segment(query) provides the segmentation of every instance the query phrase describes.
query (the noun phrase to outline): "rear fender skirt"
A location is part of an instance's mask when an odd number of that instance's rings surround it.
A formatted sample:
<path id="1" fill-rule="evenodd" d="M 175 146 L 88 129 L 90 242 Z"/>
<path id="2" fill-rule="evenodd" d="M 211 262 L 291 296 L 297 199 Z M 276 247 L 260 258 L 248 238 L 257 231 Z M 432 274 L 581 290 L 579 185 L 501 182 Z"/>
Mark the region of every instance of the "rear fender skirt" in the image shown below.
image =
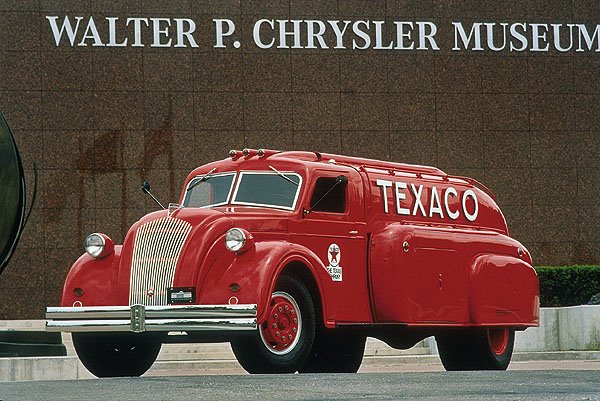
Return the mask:
<path id="1" fill-rule="evenodd" d="M 525 261 L 509 255 L 482 254 L 475 258 L 469 271 L 469 311 L 471 324 L 480 325 L 517 324 L 539 326 L 539 285 L 537 275 L 533 267 Z"/>

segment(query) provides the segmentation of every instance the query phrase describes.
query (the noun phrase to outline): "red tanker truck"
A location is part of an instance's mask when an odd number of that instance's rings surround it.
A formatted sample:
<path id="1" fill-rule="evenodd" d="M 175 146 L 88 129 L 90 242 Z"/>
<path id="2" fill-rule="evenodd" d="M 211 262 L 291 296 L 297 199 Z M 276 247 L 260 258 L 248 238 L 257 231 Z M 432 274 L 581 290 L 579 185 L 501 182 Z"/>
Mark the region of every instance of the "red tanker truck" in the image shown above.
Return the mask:
<path id="1" fill-rule="evenodd" d="M 438 168 L 311 152 L 284 152 L 246 149 L 230 152 L 228 158 L 199 167 L 188 174 L 178 203 L 144 216 L 130 228 L 121 246 L 102 233 L 93 233 L 85 239 L 85 253 L 74 263 L 66 279 L 60 307 L 47 307 L 47 330 L 72 332 L 74 346 L 81 361 L 96 377 L 141 375 L 153 364 L 163 343 L 229 342 L 241 366 L 251 373 L 318 372 L 356 372 L 362 361 L 366 337 L 375 337 L 398 349 L 408 349 L 426 337 L 435 336 L 442 363 L 447 370 L 506 370 L 512 356 L 515 332 L 539 324 L 539 293 L 537 276 L 528 249 L 510 237 L 506 222 L 490 191 L 473 179 L 448 175 Z"/>

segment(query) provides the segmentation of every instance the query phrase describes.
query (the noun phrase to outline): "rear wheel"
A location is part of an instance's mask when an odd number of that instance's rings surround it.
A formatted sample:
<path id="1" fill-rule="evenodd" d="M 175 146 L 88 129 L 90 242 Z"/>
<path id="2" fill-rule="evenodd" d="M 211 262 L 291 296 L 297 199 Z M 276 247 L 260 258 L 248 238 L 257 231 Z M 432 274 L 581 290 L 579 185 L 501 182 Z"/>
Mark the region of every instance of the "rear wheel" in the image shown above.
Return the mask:
<path id="1" fill-rule="evenodd" d="M 366 340 L 366 335 L 347 332 L 331 331 L 324 329 L 317 333 L 314 344 L 309 357 L 300 371 L 303 373 L 356 373 L 361 365 L 364 353 Z"/>
<path id="2" fill-rule="evenodd" d="M 93 374 L 98 377 L 122 377 L 139 376 L 146 372 L 156 360 L 162 344 L 159 338 L 151 335 L 127 333 L 73 333 L 72 336 L 75 349 L 79 358 L 85 367 Z"/>
<path id="3" fill-rule="evenodd" d="M 514 330 L 509 328 L 491 328 L 489 329 L 479 329 L 463 330 L 444 333 L 436 336 L 439 354 L 442 362 L 446 370 L 452 371 L 463 370 L 506 370 L 510 362 L 514 345 Z"/>
<path id="4" fill-rule="evenodd" d="M 313 344 L 315 333 L 315 314 L 314 305 L 307 287 L 300 281 L 294 277 L 288 276 L 282 276 L 278 281 L 270 302 L 266 321 L 261 325 L 253 336 L 240 338 L 231 342 L 233 351 L 240 365 L 250 373 L 292 373 L 300 369 L 308 356 Z"/>

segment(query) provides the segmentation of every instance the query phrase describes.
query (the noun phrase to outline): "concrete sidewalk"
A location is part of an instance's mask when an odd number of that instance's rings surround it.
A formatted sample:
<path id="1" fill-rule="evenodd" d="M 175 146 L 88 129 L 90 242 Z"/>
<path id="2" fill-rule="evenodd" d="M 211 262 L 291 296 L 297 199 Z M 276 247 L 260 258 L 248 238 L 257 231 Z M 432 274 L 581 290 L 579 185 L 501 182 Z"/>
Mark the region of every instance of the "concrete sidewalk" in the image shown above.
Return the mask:
<path id="1" fill-rule="evenodd" d="M 0 358 L 0 382 L 39 380 L 59 380 L 90 379 L 94 377 L 85 369 L 76 356 L 60 357 L 14 358 Z M 514 354 L 509 370 L 600 370 L 600 351 L 572 351 L 570 352 L 541 352 L 519 353 Z M 145 375 L 150 376 L 210 375 L 225 374 L 246 374 L 237 362 L 231 359 L 199 359 L 197 360 L 158 360 Z M 437 355 L 406 355 L 402 356 L 365 356 L 359 373 L 376 372 L 416 372 L 439 371 L 444 370 Z"/>
<path id="2" fill-rule="evenodd" d="M 146 375 L 151 376 L 200 375 L 211 374 L 245 374 L 245 372 L 235 360 L 229 344 L 169 344 L 163 346 L 158 359 Z M 73 352 L 72 345 L 65 341 L 70 355 L 64 357 L 0 358 L 0 382 L 36 380 L 53 380 L 88 379 L 93 377 L 83 366 Z M 404 351 L 394 350 L 376 339 L 369 339 L 363 362 L 359 372 L 400 372 L 443 371 L 438 355 L 430 355 L 429 350 L 422 341 L 412 349 Z M 566 369 L 600 370 L 600 351 L 563 351 L 561 352 L 519 352 L 514 354 L 509 369 L 541 369 L 545 370 Z"/>
<path id="3" fill-rule="evenodd" d="M 158 376 L 217 374 L 246 374 L 238 364 L 228 343 L 220 344 L 167 344 L 163 346 L 156 362 L 146 375 Z M 63 333 L 62 338 L 67 350 L 67 357 L 0 358 L 0 382 L 15 381 L 44 380 L 84 379 L 93 377 L 78 360 L 74 350 L 70 334 Z M 443 369 L 436 350 L 435 341 L 431 338 L 420 342 L 414 347 L 408 350 L 397 350 L 376 339 L 368 338 L 363 363 L 359 372 L 430 371 L 439 371 Z M 600 369 L 600 351 L 555 351 L 551 352 L 514 352 L 510 369 L 591 369 Z M 0 330 L 21 330 L 44 331 L 44 321 L 0 321 Z"/>

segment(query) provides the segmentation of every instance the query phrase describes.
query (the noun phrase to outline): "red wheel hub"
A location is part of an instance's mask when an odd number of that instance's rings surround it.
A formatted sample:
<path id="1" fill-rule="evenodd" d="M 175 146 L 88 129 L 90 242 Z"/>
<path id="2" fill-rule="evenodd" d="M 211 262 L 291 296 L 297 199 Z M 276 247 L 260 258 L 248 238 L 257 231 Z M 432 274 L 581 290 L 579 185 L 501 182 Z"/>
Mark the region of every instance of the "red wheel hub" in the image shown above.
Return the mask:
<path id="1" fill-rule="evenodd" d="M 269 306 L 267 319 L 261 326 L 260 334 L 264 344 L 268 347 L 271 352 L 278 354 L 284 354 L 292 350 L 297 342 L 300 334 L 302 323 L 297 304 L 289 294 L 282 292 L 275 292 L 272 297 L 271 302 Z"/>
<path id="2" fill-rule="evenodd" d="M 510 333 L 508 328 L 499 328 L 495 329 L 488 329 L 488 341 L 493 352 L 498 356 L 503 355 L 506 351 L 508 344 Z"/>

